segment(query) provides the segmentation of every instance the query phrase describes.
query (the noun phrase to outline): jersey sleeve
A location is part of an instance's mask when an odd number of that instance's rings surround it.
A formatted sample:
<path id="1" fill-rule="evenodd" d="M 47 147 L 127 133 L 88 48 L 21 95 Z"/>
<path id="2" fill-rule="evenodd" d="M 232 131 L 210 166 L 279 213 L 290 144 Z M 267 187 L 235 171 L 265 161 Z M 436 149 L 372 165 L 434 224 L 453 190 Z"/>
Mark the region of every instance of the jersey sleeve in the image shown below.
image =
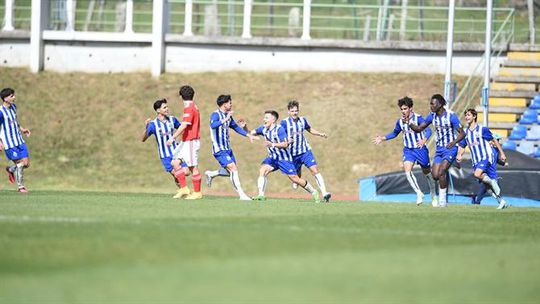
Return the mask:
<path id="1" fill-rule="evenodd" d="M 211 114 L 210 119 L 210 126 L 213 130 L 214 129 L 218 127 L 222 124 L 220 120 L 219 114 L 216 112 L 215 112 Z"/>
<path id="2" fill-rule="evenodd" d="M 177 129 L 181 126 L 181 122 L 175 117 L 173 117 L 173 124 L 175 129 Z"/>
<path id="3" fill-rule="evenodd" d="M 402 131 L 401 126 L 398 119 L 398 121 L 396 123 L 395 127 L 393 131 L 385 135 L 385 139 L 388 140 L 390 140 L 396 137 Z"/>
<path id="4" fill-rule="evenodd" d="M 456 130 L 462 127 L 458 117 L 455 113 L 452 113 L 450 116 L 450 121 L 452 128 L 452 129 Z"/>
<path id="5" fill-rule="evenodd" d="M 431 112 L 431 113 L 427 115 L 425 119 L 422 119 L 424 123 L 428 126 L 431 124 L 432 124 L 433 118 L 433 112 Z M 419 124 L 421 124 L 420 121 Z"/>
<path id="6" fill-rule="evenodd" d="M 264 126 L 259 126 L 259 127 L 255 129 L 255 134 L 258 135 L 263 135 Z"/>
<path id="7" fill-rule="evenodd" d="M 277 134 L 280 141 L 281 142 L 287 141 L 288 137 L 287 139 L 287 133 L 284 128 L 280 127 L 279 128 L 277 131 Z"/>
<path id="8" fill-rule="evenodd" d="M 429 127 L 427 127 L 423 132 L 426 139 L 426 140 L 430 138 L 432 136 L 433 132 L 431 128 Z"/>
<path id="9" fill-rule="evenodd" d="M 151 122 L 147 125 L 146 130 L 147 134 L 150 135 L 155 134 L 156 130 L 155 131 L 155 126 L 153 122 Z"/>
<path id="10" fill-rule="evenodd" d="M 236 123 L 232 117 L 231 116 L 230 128 L 231 128 L 237 132 L 239 134 L 243 136 L 247 136 L 247 132 Z"/>
<path id="11" fill-rule="evenodd" d="M 458 143 L 458 147 L 459 146 L 463 148 L 464 148 L 468 145 L 467 144 L 466 138 L 464 138 Z"/>
<path id="12" fill-rule="evenodd" d="M 489 128 L 485 127 L 482 127 L 482 138 L 488 141 L 490 141 L 494 139 L 493 135 Z"/>
<path id="13" fill-rule="evenodd" d="M 193 109 L 190 107 L 186 108 L 185 108 L 182 121 L 184 123 L 190 125 L 193 123 L 194 116 Z"/>
<path id="14" fill-rule="evenodd" d="M 306 131 L 307 130 L 310 130 L 311 128 L 311 127 L 306 118 L 303 118 L 305 126 Z"/>

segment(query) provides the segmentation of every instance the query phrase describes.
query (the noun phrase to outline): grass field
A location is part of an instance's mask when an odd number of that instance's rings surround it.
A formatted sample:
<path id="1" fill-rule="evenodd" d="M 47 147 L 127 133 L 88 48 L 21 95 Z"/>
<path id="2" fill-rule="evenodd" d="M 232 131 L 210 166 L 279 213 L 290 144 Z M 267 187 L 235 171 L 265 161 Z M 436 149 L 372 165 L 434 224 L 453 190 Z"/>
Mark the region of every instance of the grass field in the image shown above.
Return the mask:
<path id="1" fill-rule="evenodd" d="M 305 200 L 270 200 L 264 203 L 242 202 L 228 198 L 211 197 L 195 202 L 174 200 L 165 195 L 141 194 L 62 192 L 33 192 L 25 196 L 9 191 L 0 192 L 0 303 L 92 303 L 99 302 L 122 303 L 213 303 L 383 303 L 395 302 L 426 303 L 537 303 L 539 297 L 540 267 L 540 210 L 514 207 L 498 213 L 493 207 L 451 206 L 446 209 L 434 209 L 427 206 L 416 207 L 412 204 L 342 202 L 315 204 Z"/>

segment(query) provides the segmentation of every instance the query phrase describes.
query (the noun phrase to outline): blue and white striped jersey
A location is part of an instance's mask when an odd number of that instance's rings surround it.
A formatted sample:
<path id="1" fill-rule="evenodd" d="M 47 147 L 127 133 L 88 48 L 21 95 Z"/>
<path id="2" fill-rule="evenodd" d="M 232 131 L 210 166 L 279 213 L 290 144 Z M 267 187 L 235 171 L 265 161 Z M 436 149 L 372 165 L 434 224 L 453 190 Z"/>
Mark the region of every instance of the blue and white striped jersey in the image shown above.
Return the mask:
<path id="1" fill-rule="evenodd" d="M 263 125 L 259 127 L 255 130 L 257 135 L 263 135 L 266 140 L 275 143 L 279 143 L 287 141 L 287 134 L 284 128 L 279 125 L 275 125 L 271 128 L 267 128 Z M 278 160 L 283 160 L 292 161 L 292 156 L 289 148 L 266 147 L 270 158 Z"/>
<path id="2" fill-rule="evenodd" d="M 173 152 L 177 146 L 176 140 L 171 146 L 167 146 L 167 141 L 171 138 L 174 133 L 175 129 L 179 128 L 181 124 L 177 118 L 172 116 L 168 116 L 165 121 L 160 121 L 157 117 L 149 123 L 147 127 L 147 135 L 154 135 L 156 139 L 159 154 L 160 158 L 173 157 Z"/>
<path id="3" fill-rule="evenodd" d="M 0 139 L 3 144 L 5 149 L 10 149 L 21 145 L 25 143 L 22 136 L 17 118 L 16 109 L 16 105 L 12 104 L 8 109 L 4 105 L 0 105 Z"/>
<path id="4" fill-rule="evenodd" d="M 285 129 L 287 133 L 287 137 L 289 141 L 289 148 L 293 156 L 300 155 L 312 149 L 304 135 L 304 130 L 310 130 L 310 126 L 305 117 L 300 117 L 295 121 L 293 118 L 289 117 L 281 121 L 281 126 Z"/>
<path id="5" fill-rule="evenodd" d="M 436 147 L 444 147 L 452 141 L 454 141 L 457 137 L 456 133 L 458 129 L 462 128 L 459 119 L 455 113 L 451 111 L 446 110 L 440 118 L 437 114 L 433 112 L 427 115 L 426 119 L 423 121 L 429 126 L 432 122 L 434 126 L 434 131 L 436 135 Z"/>
<path id="6" fill-rule="evenodd" d="M 490 130 L 486 126 L 477 125 L 473 130 L 468 128 L 465 130 L 466 136 L 466 144 L 469 148 L 471 155 L 472 164 L 475 165 L 480 162 L 487 159 L 489 163 L 493 164 L 496 162 L 496 158 L 493 152 L 493 148 L 489 142 L 493 140 L 493 136 Z"/>
<path id="7" fill-rule="evenodd" d="M 405 124 L 401 118 L 397 120 L 394 130 L 386 135 L 385 134 L 386 141 L 395 138 L 401 132 L 403 132 L 403 142 L 405 147 L 413 149 L 418 147 L 418 141 L 421 139 L 429 139 L 432 133 L 431 129 L 428 127 L 423 131 L 418 133 L 412 130 L 406 122 Z M 420 125 L 424 120 L 422 116 L 413 112 L 411 116 L 410 121 L 416 125 Z"/>
<path id="8" fill-rule="evenodd" d="M 212 149 L 213 155 L 221 151 L 226 151 L 231 150 L 230 143 L 229 132 L 229 128 L 233 129 L 239 134 L 243 136 L 247 136 L 247 132 L 243 129 L 236 123 L 232 117 L 228 120 L 222 123 L 222 121 L 228 114 L 220 110 L 216 110 L 211 114 L 210 121 L 210 132 L 212 143 Z"/>

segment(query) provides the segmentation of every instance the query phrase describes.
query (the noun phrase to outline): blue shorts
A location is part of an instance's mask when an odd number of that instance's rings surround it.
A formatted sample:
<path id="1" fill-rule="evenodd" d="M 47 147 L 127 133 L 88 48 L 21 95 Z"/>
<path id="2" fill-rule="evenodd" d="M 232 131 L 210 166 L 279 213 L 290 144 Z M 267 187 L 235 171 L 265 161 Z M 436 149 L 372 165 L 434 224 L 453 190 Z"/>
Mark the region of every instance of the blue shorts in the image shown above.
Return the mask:
<path id="1" fill-rule="evenodd" d="M 427 148 L 428 147 L 423 146 L 422 148 L 410 148 L 404 147 L 403 152 L 403 162 L 411 162 L 414 164 L 415 162 L 419 164 L 422 168 L 430 168 L 429 152 Z"/>
<path id="2" fill-rule="evenodd" d="M 19 160 L 24 158 L 28 158 L 29 155 L 28 150 L 25 144 L 24 143 L 20 145 L 9 149 L 5 150 L 6 157 L 10 160 Z"/>
<path id="3" fill-rule="evenodd" d="M 173 171 L 173 167 L 171 163 L 172 163 L 173 158 L 171 157 L 164 157 L 166 158 L 161 158 L 161 161 L 163 165 L 166 172 L 171 172 Z M 184 162 L 182 162 L 181 165 L 181 167 L 188 167 L 186 163 Z"/>
<path id="4" fill-rule="evenodd" d="M 457 146 L 452 147 L 454 148 L 448 149 L 445 147 L 437 147 L 434 157 L 434 164 L 437 164 L 442 163 L 443 160 L 447 160 L 450 164 L 452 164 L 456 158 L 457 154 L 458 148 Z"/>
<path id="5" fill-rule="evenodd" d="M 221 167 L 225 168 L 227 165 L 232 163 L 236 163 L 235 157 L 232 151 L 233 150 L 224 150 L 226 151 L 221 151 L 214 154 L 214 156 L 221 166 Z"/>
<path id="6" fill-rule="evenodd" d="M 295 156 L 293 156 L 293 163 L 297 172 L 299 172 L 302 166 L 303 165 L 304 165 L 308 168 L 313 167 L 311 166 L 317 165 L 317 163 L 311 149 L 306 152 Z"/>
<path id="7" fill-rule="evenodd" d="M 278 160 L 268 157 L 267 158 L 263 160 L 262 164 L 265 164 L 270 166 L 274 168 L 273 172 L 274 170 L 275 172 L 278 168 L 283 174 L 290 175 L 295 175 L 297 172 L 294 166 L 293 162 L 284 160 Z"/>
<path id="8" fill-rule="evenodd" d="M 492 164 L 487 160 L 482 160 L 473 166 L 473 171 L 475 171 L 478 169 L 482 170 L 488 177 L 492 179 L 496 179 L 498 178 L 496 168 L 496 164 Z"/>

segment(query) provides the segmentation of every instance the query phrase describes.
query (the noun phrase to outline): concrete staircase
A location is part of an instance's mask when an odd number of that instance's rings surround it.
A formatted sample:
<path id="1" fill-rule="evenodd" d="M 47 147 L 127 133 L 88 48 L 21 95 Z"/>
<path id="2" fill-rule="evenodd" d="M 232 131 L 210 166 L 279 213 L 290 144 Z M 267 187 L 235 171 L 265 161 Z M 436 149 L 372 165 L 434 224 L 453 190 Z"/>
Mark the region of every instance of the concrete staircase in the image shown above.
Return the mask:
<path id="1" fill-rule="evenodd" d="M 507 59 L 501 67 L 497 74 L 492 78 L 491 85 L 489 102 L 490 106 L 488 116 L 490 129 L 504 138 L 508 137 L 512 128 L 515 126 L 530 103 L 531 99 L 539 93 L 540 79 L 540 49 L 532 51 L 509 51 L 507 55 Z M 479 123 L 483 120 L 482 106 L 477 106 Z"/>

